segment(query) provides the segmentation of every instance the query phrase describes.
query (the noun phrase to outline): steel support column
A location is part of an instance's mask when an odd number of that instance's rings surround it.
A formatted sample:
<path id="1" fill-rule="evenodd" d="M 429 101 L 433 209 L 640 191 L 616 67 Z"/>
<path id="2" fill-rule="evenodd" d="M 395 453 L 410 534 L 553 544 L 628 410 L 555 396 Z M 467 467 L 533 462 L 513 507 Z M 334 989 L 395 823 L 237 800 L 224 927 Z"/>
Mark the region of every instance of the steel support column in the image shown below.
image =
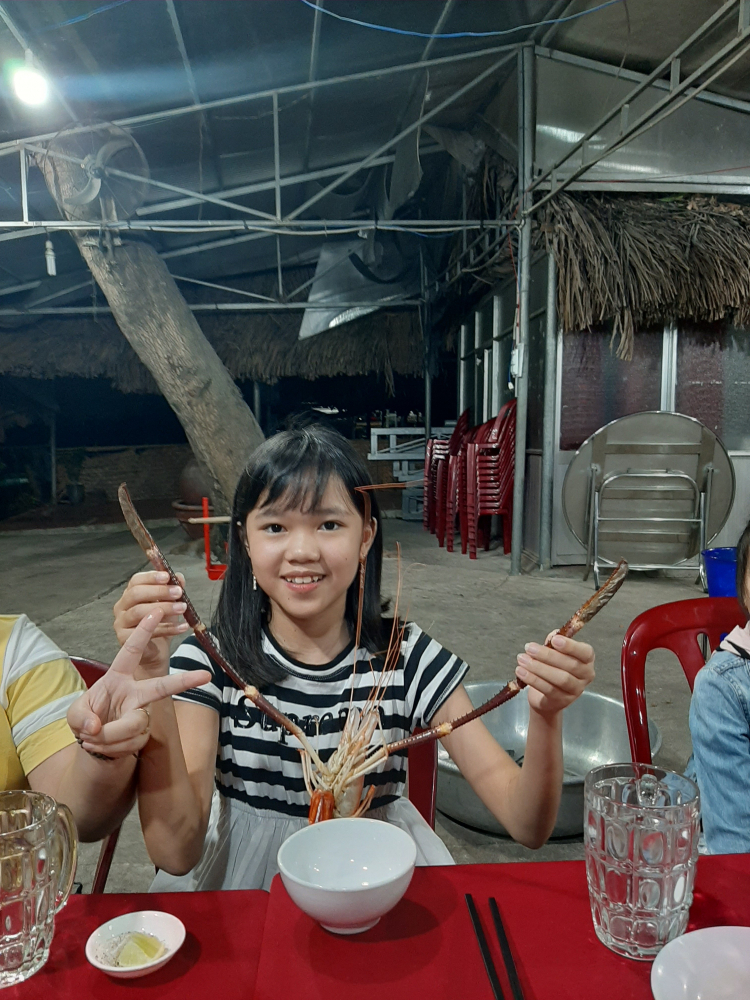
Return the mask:
<path id="1" fill-rule="evenodd" d="M 471 332 L 469 324 L 463 323 L 460 328 L 460 333 L 458 355 L 458 410 L 457 417 L 469 407 L 471 370 L 470 365 L 474 359 L 471 353 Z"/>
<path id="2" fill-rule="evenodd" d="M 491 415 L 496 417 L 499 412 L 502 393 L 502 374 L 500 365 L 501 357 L 501 349 L 500 340 L 502 332 L 502 300 L 500 295 L 494 295 L 492 302 L 492 371 L 491 388 L 492 404 Z"/>
<path id="3" fill-rule="evenodd" d="M 529 189 L 532 179 L 534 119 L 533 90 L 534 56 L 533 48 L 525 47 L 518 55 L 519 180 L 520 209 L 523 219 L 520 235 L 520 247 L 518 267 L 519 292 L 518 297 L 518 328 L 516 342 L 517 359 L 516 392 L 517 406 L 511 556 L 511 576 L 520 574 L 523 548 L 528 390 L 529 297 L 531 261 L 531 220 L 530 211 L 533 199 Z"/>
<path id="4" fill-rule="evenodd" d="M 547 299 L 545 343 L 543 429 L 540 512 L 540 569 L 545 570 L 551 568 L 551 554 L 555 436 L 555 408 L 557 325 L 556 301 L 557 297 L 557 274 L 556 261 L 552 248 L 548 251 L 547 284 Z"/>

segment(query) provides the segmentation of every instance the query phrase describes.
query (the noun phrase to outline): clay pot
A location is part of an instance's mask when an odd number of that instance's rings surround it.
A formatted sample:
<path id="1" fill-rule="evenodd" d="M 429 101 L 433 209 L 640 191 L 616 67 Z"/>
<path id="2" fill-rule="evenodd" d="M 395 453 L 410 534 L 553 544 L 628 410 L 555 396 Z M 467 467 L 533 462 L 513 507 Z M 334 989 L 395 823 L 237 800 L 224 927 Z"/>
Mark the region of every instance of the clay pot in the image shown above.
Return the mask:
<path id="1" fill-rule="evenodd" d="M 195 540 L 203 538 L 203 524 L 192 524 L 188 523 L 188 518 L 195 517 L 203 517 L 203 510 L 201 504 L 189 504 L 178 501 L 172 501 L 171 505 L 175 512 L 175 516 L 182 526 L 187 535 L 191 540 Z M 209 504 L 209 516 L 213 515 L 213 509 Z"/>
<path id="2" fill-rule="evenodd" d="M 203 497 L 211 497 L 211 487 L 195 458 L 191 457 L 182 470 L 179 481 L 180 493 L 180 499 L 184 504 L 195 505 L 200 505 Z"/>

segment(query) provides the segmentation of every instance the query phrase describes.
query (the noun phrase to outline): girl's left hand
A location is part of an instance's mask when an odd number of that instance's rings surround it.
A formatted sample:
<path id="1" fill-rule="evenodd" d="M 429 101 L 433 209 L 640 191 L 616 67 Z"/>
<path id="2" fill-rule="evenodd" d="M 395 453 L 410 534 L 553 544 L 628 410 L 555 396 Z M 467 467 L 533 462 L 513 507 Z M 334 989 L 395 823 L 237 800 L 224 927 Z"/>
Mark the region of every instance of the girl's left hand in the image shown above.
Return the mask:
<path id="1" fill-rule="evenodd" d="M 555 634 L 551 638 L 552 648 L 534 643 L 526 644 L 524 653 L 517 656 L 516 676 L 529 687 L 528 698 L 530 707 L 543 715 L 552 715 L 561 711 L 577 699 L 594 678 L 594 651 L 590 645 Z"/>

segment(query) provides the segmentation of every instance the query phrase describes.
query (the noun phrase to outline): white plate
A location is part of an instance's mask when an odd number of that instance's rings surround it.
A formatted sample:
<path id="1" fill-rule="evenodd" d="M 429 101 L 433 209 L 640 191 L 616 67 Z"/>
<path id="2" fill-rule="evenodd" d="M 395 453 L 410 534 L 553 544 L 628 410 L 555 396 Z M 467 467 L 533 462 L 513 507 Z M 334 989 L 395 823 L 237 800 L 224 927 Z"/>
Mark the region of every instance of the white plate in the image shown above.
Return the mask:
<path id="1" fill-rule="evenodd" d="M 701 929 L 676 938 L 664 947 L 653 963 L 651 974 L 651 987 L 655 1000 L 747 1000 L 750 996 L 750 926 L 721 926 Z"/>
<path id="2" fill-rule="evenodd" d="M 183 923 L 176 917 L 166 912 L 146 910 L 125 914 L 103 924 L 92 933 L 87 941 L 85 951 L 88 962 L 114 978 L 131 978 L 140 977 L 164 966 L 180 948 L 184 941 L 186 932 Z M 153 935 L 165 945 L 166 952 L 157 959 L 144 965 L 124 968 L 108 964 L 106 953 L 113 939 L 132 931 L 137 931 Z"/>

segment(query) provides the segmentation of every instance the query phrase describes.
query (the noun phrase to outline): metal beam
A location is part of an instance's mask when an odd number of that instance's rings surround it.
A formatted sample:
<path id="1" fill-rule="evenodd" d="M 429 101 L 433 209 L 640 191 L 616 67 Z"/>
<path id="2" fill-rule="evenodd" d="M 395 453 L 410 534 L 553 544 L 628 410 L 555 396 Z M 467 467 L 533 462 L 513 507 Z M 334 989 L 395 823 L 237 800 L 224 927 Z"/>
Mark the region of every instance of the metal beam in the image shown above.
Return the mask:
<path id="1" fill-rule="evenodd" d="M 526 452 L 528 397 L 528 368 L 529 312 L 531 256 L 531 217 L 529 211 L 532 199 L 529 189 L 533 171 L 533 140 L 535 127 L 533 97 L 534 55 L 532 47 L 523 48 L 518 58 L 519 145 L 519 187 L 520 205 L 523 222 L 519 240 L 520 246 L 518 266 L 518 329 L 515 347 L 517 363 L 516 386 L 516 427 L 510 575 L 520 575 L 524 535 Z"/>
<path id="2" fill-rule="evenodd" d="M 314 303 L 301 302 L 297 303 L 283 302 L 243 302 L 187 303 L 192 312 L 258 312 L 303 311 L 307 309 L 318 311 L 326 311 L 339 308 L 343 310 L 358 308 L 388 309 L 397 308 L 417 308 L 421 300 L 411 298 L 388 301 L 336 302 Z M 62 306 L 64 307 L 31 308 L 27 310 L 15 308 L 0 308 L 0 316 L 25 316 L 48 315 L 70 316 L 77 315 L 96 315 L 111 311 L 107 308 L 99 306 Z"/>
<path id="3" fill-rule="evenodd" d="M 20 220 L 0 220 L 0 229 L 21 230 L 29 232 L 53 229 L 64 231 L 104 231 L 123 232 L 132 231 L 183 232 L 220 231 L 247 231 L 265 234 L 308 234 L 325 236 L 334 231 L 347 233 L 374 230 L 446 233 L 477 229 L 483 230 L 521 225 L 518 219 L 494 219 L 489 227 L 486 220 L 436 219 L 402 219 L 390 221 L 356 218 L 337 220 L 304 219 L 260 220 L 231 219 L 221 220 L 154 220 L 147 222 L 135 219 L 88 221 L 51 219 L 47 220 L 31 220 L 27 223 Z"/>
<path id="4" fill-rule="evenodd" d="M 550 249 L 547 255 L 547 298 L 545 342 L 542 451 L 539 553 L 540 569 L 547 570 L 551 568 L 554 463 L 555 447 L 555 405 L 557 330 L 557 271 L 554 251 Z"/>
<path id="5" fill-rule="evenodd" d="M 666 95 L 619 135 L 617 139 L 593 155 L 589 155 L 588 139 L 581 140 L 582 162 L 580 166 L 556 185 L 551 183 L 549 191 L 534 205 L 529 207 L 528 211 L 534 211 L 540 207 L 603 159 L 615 152 L 665 119 L 694 97 L 750 51 L 750 29 L 747 29 L 711 57 L 683 81 L 670 90 Z M 707 79 L 695 86 L 697 79 L 717 64 L 720 64 Z M 622 105 L 630 103 L 632 95 L 622 101 Z M 538 179 L 531 188 L 538 184 Z"/>
<path id="6" fill-rule="evenodd" d="M 541 173 L 537 179 L 532 182 L 529 190 L 532 191 L 555 173 L 576 154 L 582 152 L 589 141 L 618 115 L 625 104 L 632 104 L 633 100 L 647 89 L 651 83 L 664 75 L 674 59 L 681 57 L 683 53 L 708 32 L 738 4 L 739 0 L 728 0 L 723 5 L 665 59 L 624 98 L 613 106 L 590 130 L 550 167 Z M 730 42 L 731 49 L 742 41 L 741 36 Z M 668 95 L 668 101 L 678 92 L 679 87 Z M 709 62 L 716 61 L 717 53 Z M 589 161 L 586 166 L 590 166 L 593 161 Z M 727 47 L 721 50 L 722 55 Z"/>
<path id="7" fill-rule="evenodd" d="M 312 181 L 333 177 L 347 170 L 353 164 L 348 163 L 280 177 L 279 184 L 281 188 Z M 213 192 L 216 197 L 230 198 L 274 190 L 276 184 L 275 179 L 270 179 Z M 183 198 L 170 201 L 152 203 L 141 207 L 135 212 L 138 217 L 146 216 L 192 206 L 199 203 L 198 198 Z M 444 148 L 436 144 L 431 144 L 420 148 L 420 157 L 445 152 Z M 386 165 L 393 162 L 395 154 L 385 154 L 370 166 Z"/>
<path id="8" fill-rule="evenodd" d="M 324 0 L 318 0 L 315 10 L 311 42 L 310 59 L 308 75 L 308 82 L 312 82 L 316 79 L 321 30 L 322 12 L 324 5 Z M 303 171 L 307 171 L 309 164 L 309 156 L 315 95 L 315 89 L 309 95 L 307 120 L 306 122 L 302 164 Z"/>
<path id="9" fill-rule="evenodd" d="M 473 89 L 495 72 L 515 54 L 515 50 L 509 54 L 503 56 L 469 82 L 450 95 L 434 108 L 424 114 L 389 140 L 368 156 L 359 164 L 351 168 L 309 199 L 287 216 L 289 220 L 293 220 L 336 188 L 351 176 L 370 165 L 372 161 L 395 145 L 417 128 L 434 117 L 457 100 Z M 416 64 L 420 66 L 425 64 Z"/>
<path id="10" fill-rule="evenodd" d="M 275 218 L 269 214 L 213 195 L 200 193 L 155 179 L 149 176 L 145 177 L 111 167 L 102 167 L 104 175 L 118 177 L 140 183 L 144 183 L 157 188 L 188 196 L 201 202 L 206 202 L 266 220 L 271 220 Z M 47 149 L 25 142 L 21 146 L 28 151 L 41 155 L 52 155 L 53 158 L 79 164 L 79 159 L 57 152 L 50 154 Z"/>
<path id="11" fill-rule="evenodd" d="M 511 44 L 498 46 L 437 58 L 424 63 L 415 62 L 365 71 L 254 92 L 159 111 L 118 119 L 112 123 L 124 128 L 162 122 L 185 115 L 248 102 L 270 98 L 275 91 L 279 96 L 302 93 L 317 89 L 388 76 L 393 74 L 475 60 L 516 51 L 519 45 Z M 23 143 L 47 141 L 56 137 L 56 131 L 0 142 L 0 155 L 6 155 L 13 152 Z M 70 131 L 80 134 L 97 130 L 101 125 L 81 125 Z"/>

